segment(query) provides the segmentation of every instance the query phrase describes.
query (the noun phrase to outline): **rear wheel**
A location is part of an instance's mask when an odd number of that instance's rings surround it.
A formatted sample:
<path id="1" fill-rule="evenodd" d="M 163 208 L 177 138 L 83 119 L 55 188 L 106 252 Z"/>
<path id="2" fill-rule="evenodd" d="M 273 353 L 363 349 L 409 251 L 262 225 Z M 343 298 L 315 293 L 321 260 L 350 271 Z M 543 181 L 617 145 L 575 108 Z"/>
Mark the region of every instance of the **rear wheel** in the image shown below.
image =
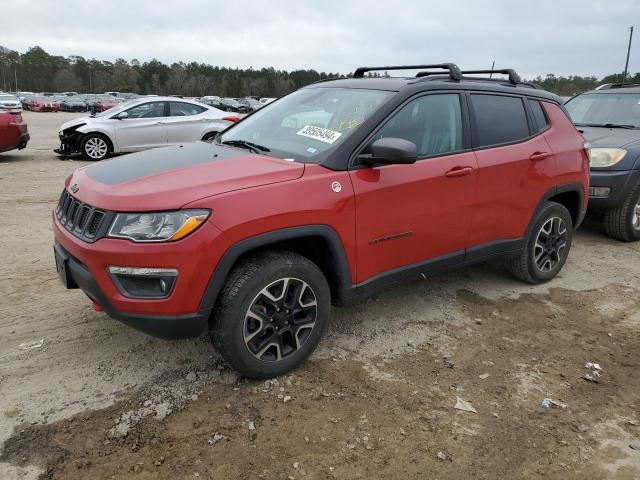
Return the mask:
<path id="1" fill-rule="evenodd" d="M 210 329 L 210 336 L 215 347 L 232 367 L 243 375 L 252 378 L 268 378 L 281 375 L 296 367 L 311 354 L 319 342 L 327 323 L 330 311 L 330 293 L 326 279 L 317 266 L 306 258 L 293 252 L 271 251 L 245 260 L 231 272 L 220 297 Z"/>
<path id="2" fill-rule="evenodd" d="M 640 240 L 640 183 L 632 190 L 627 195 L 621 205 L 615 208 L 605 210 L 604 218 L 605 226 L 605 230 L 608 236 L 619 240 L 628 242 Z"/>
<path id="3" fill-rule="evenodd" d="M 81 152 L 87 160 L 97 161 L 102 160 L 107 158 L 111 152 L 111 146 L 109 140 L 104 135 L 96 133 L 90 133 L 84 137 L 81 143 Z"/>
<path id="4" fill-rule="evenodd" d="M 570 213 L 563 205 L 547 201 L 534 218 L 525 241 L 525 246 L 520 255 L 509 262 L 508 267 L 512 274 L 523 281 L 534 284 L 540 284 L 551 280 L 558 274 L 565 264 L 571 246 L 573 229 L 572 219 Z"/>

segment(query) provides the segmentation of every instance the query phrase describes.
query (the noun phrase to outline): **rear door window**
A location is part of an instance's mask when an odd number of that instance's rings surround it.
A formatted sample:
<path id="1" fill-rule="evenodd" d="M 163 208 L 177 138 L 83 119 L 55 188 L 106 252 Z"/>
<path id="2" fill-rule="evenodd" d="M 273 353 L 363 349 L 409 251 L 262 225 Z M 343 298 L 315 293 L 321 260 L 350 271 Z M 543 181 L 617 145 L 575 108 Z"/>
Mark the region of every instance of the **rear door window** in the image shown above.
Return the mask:
<path id="1" fill-rule="evenodd" d="M 477 136 L 476 142 L 478 147 L 483 147 L 511 143 L 523 140 L 530 136 L 528 121 L 523 101 L 520 97 L 484 94 L 472 94 L 471 99 Z"/>
<path id="2" fill-rule="evenodd" d="M 200 106 L 188 103 L 182 102 L 170 102 L 170 116 L 174 117 L 177 116 L 190 116 L 199 114 L 205 111 L 206 109 Z"/>

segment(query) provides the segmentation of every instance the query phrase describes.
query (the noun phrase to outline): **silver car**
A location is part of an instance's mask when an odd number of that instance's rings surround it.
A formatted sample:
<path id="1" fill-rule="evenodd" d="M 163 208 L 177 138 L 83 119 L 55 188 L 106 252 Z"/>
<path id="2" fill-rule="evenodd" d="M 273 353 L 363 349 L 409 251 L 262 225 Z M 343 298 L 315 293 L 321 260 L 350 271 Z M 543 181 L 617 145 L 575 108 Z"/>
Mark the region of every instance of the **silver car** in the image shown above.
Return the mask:
<path id="1" fill-rule="evenodd" d="M 93 116 L 82 117 L 66 122 L 60 127 L 59 134 L 61 145 L 55 152 L 65 156 L 79 153 L 89 160 L 102 160 L 115 153 L 125 153 L 201 140 L 210 140 L 238 119 L 225 112 L 198 102 L 172 97 L 161 97 L 156 96 L 140 98 L 128 101 Z"/>
<path id="2" fill-rule="evenodd" d="M 18 98 L 13 95 L 9 94 L 0 93 L 0 110 L 22 110 L 22 106 L 21 102 Z"/>

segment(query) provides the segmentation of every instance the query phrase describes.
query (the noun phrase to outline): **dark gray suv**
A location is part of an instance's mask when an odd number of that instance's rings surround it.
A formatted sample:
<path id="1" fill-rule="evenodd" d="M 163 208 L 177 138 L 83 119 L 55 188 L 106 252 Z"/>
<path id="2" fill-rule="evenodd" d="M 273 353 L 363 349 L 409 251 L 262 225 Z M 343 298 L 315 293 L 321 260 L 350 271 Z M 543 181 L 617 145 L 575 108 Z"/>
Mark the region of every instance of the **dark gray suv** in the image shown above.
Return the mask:
<path id="1" fill-rule="evenodd" d="M 565 105 L 572 119 L 590 144 L 590 175 L 589 204 L 590 208 L 601 211 L 604 215 L 606 232 L 611 237 L 624 241 L 640 241 L 640 85 L 622 85 L 608 84 L 572 98 Z"/>

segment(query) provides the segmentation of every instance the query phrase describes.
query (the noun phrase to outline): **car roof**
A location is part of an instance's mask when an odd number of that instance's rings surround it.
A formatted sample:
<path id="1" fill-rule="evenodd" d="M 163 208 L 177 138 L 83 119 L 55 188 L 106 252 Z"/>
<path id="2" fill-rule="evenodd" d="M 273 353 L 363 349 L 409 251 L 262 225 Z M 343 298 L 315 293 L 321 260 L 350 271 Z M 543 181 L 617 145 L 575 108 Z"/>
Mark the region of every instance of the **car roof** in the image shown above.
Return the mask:
<path id="1" fill-rule="evenodd" d="M 344 88 L 380 90 L 398 92 L 409 90 L 414 90 L 415 92 L 431 90 L 459 90 L 464 91 L 468 90 L 487 91 L 498 93 L 507 93 L 538 97 L 562 104 L 561 98 L 554 94 L 528 83 L 512 83 L 507 80 L 501 81 L 497 79 L 487 79 L 479 77 L 464 77 L 459 80 L 452 79 L 444 75 L 435 75 L 420 77 L 373 77 L 334 79 L 319 81 L 304 88 Z"/>

